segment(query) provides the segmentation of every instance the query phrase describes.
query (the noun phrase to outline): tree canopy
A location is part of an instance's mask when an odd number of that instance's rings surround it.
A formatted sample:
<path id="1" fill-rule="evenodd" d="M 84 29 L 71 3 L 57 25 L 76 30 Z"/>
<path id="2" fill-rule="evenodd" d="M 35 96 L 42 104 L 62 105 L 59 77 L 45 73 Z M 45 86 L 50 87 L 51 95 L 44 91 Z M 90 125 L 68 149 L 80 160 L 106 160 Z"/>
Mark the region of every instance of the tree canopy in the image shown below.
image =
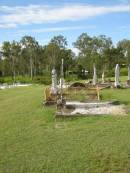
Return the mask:
<path id="1" fill-rule="evenodd" d="M 68 49 L 68 43 L 66 38 L 62 35 L 55 36 L 51 39 L 49 43 L 45 45 L 40 45 L 35 38 L 30 36 L 26 36 L 22 37 L 20 41 L 13 41 L 11 42 L 7 41 L 3 42 L 1 51 L 0 66 L 0 76 L 12 76 L 15 81 L 15 77 L 20 75 L 23 76 L 30 76 L 30 78 L 40 75 L 50 74 L 53 67 L 55 67 L 59 76 L 60 72 L 61 64 L 61 59 L 64 59 L 64 71 L 67 76 L 69 71 L 80 74 L 83 69 L 87 69 L 91 74 L 93 70 L 93 64 L 95 64 L 98 72 L 100 75 L 103 71 L 107 73 L 111 72 L 117 63 L 122 64 L 128 65 L 130 62 L 130 40 L 124 39 L 118 42 L 116 46 L 113 43 L 111 38 L 104 35 L 95 36 L 91 37 L 86 33 L 82 33 L 73 44 L 74 48 L 77 48 L 79 52 L 76 56 L 69 47 Z"/>

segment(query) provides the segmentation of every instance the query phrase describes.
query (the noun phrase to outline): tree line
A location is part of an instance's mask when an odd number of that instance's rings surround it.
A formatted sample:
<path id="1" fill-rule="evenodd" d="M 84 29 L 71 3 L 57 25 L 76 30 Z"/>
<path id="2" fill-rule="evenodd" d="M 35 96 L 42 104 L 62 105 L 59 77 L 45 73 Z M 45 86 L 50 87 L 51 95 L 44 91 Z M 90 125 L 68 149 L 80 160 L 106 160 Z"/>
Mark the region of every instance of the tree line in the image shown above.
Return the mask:
<path id="1" fill-rule="evenodd" d="M 18 76 L 28 76 L 32 79 L 37 76 L 49 76 L 53 67 L 55 67 L 59 76 L 60 73 L 61 59 L 64 59 L 64 71 L 66 76 L 70 74 L 75 74 L 79 77 L 83 77 L 83 71 L 87 70 L 91 76 L 93 69 L 93 64 L 95 64 L 98 72 L 100 75 L 103 71 L 107 74 L 111 74 L 114 68 L 117 63 L 123 66 L 130 64 L 130 40 L 126 39 L 120 40 L 115 46 L 113 43 L 111 38 L 104 35 L 90 37 L 87 33 L 82 33 L 73 44 L 74 47 L 78 49 L 79 53 L 76 56 L 73 51 L 67 47 L 68 43 L 66 38 L 62 35 L 54 36 L 47 45 L 40 45 L 36 39 L 30 36 L 26 36 L 22 37 L 20 41 L 11 41 L 13 42 L 5 41 L 3 42 L 1 50 L 0 63 L 0 77 L 12 76 L 13 80 Z"/>

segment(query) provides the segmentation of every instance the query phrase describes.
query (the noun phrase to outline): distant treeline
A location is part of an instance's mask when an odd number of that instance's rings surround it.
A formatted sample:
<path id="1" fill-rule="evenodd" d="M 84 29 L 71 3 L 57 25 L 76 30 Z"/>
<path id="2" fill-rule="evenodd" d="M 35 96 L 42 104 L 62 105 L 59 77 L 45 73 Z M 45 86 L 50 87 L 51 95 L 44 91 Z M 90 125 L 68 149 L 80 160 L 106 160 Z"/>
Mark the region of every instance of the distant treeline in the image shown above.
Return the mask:
<path id="1" fill-rule="evenodd" d="M 104 71 L 107 76 L 112 76 L 114 72 L 114 68 L 117 63 L 125 67 L 130 63 L 130 40 L 125 39 L 118 42 L 116 46 L 113 44 L 112 39 L 103 35 L 91 37 L 86 33 L 82 33 L 73 44 L 74 48 L 77 48 L 79 53 L 76 55 L 66 46 L 68 45 L 67 40 L 64 36 L 60 35 L 53 37 L 47 45 L 40 45 L 36 39 L 30 36 L 23 36 L 19 42 L 15 41 L 10 42 L 8 41 L 3 42 L 1 51 L 0 62 L 0 73 L 1 81 L 6 77 L 11 77 L 14 82 L 19 78 L 29 78 L 32 80 L 37 79 L 41 80 L 40 77 L 41 76 L 50 80 L 51 68 L 55 67 L 59 76 L 60 73 L 61 61 L 62 57 L 64 60 L 64 73 L 67 79 L 72 75 L 78 78 L 86 78 L 85 70 L 88 71 L 88 77 L 92 77 L 93 65 L 95 63 L 99 77 L 102 73 Z M 126 73 L 124 71 L 124 76 Z"/>

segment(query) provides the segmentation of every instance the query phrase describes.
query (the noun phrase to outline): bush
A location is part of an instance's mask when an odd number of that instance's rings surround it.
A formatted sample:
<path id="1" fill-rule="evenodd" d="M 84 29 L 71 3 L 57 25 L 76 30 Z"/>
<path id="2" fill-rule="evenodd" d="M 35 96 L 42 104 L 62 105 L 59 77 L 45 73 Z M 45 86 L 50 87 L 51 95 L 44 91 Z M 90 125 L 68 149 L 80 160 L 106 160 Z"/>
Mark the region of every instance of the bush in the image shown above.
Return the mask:
<path id="1" fill-rule="evenodd" d="M 13 81 L 12 77 L 0 77 L 0 83 L 4 83 L 11 84 L 13 83 Z"/>
<path id="2" fill-rule="evenodd" d="M 107 75 L 105 76 L 110 77 L 114 77 L 115 75 L 115 69 L 110 70 L 112 71 L 106 72 Z"/>
<path id="3" fill-rule="evenodd" d="M 128 74 L 128 69 L 126 68 L 121 68 L 120 71 L 120 75 L 123 76 L 127 76 Z"/>
<path id="4" fill-rule="evenodd" d="M 37 76 L 33 78 L 33 82 L 36 83 L 48 85 L 51 84 L 51 77 L 49 76 Z"/>
<path id="5" fill-rule="evenodd" d="M 24 83 L 22 84 L 28 83 L 32 83 L 33 82 L 31 78 L 27 76 L 17 76 L 16 79 L 16 83 Z"/>
<path id="6" fill-rule="evenodd" d="M 3 84 L 4 82 L 4 78 L 0 77 L 0 84 Z"/>
<path id="7" fill-rule="evenodd" d="M 51 77 L 49 76 L 37 76 L 32 79 L 30 77 L 26 76 L 22 77 L 24 76 L 17 76 L 15 80 L 15 83 L 24 83 L 22 84 L 28 83 L 32 83 L 43 84 L 47 85 L 51 84 Z M 12 84 L 14 83 L 14 81 L 12 77 L 0 77 L 0 83 L 3 84 L 3 83 Z"/>
<path id="8" fill-rule="evenodd" d="M 78 79 L 77 75 L 73 74 L 74 75 L 70 75 L 65 78 L 65 79 L 67 82 L 74 81 L 78 80 Z"/>

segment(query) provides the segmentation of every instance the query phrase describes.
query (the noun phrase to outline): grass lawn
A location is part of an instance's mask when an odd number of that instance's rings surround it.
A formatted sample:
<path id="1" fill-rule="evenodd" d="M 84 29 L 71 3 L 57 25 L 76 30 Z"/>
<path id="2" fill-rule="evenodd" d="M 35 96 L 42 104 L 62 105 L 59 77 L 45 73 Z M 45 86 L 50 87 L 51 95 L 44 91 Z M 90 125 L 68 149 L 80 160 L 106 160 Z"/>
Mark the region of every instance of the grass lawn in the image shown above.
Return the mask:
<path id="1" fill-rule="evenodd" d="M 0 90 L 0 173 L 113 173 L 117 172 L 122 173 L 130 173 L 130 114 L 127 116 L 101 116 L 67 119 L 54 119 L 54 113 L 55 107 L 42 107 L 43 86 L 37 86 L 24 87 L 4 90 Z M 101 91 L 103 100 L 114 99 L 118 100 L 122 103 L 126 103 L 130 109 L 130 89 L 122 89 L 118 90 L 110 89 Z"/>

